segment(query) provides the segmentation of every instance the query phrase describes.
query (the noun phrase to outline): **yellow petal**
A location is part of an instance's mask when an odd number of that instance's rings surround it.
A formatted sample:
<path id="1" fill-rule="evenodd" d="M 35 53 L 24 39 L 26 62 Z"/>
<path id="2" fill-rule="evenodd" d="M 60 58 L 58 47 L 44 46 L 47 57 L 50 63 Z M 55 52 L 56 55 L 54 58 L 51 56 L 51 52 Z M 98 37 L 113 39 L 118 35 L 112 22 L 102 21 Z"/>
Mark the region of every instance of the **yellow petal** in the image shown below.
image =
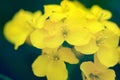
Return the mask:
<path id="1" fill-rule="evenodd" d="M 47 14 L 51 15 L 51 13 L 62 12 L 62 9 L 60 5 L 46 5 L 45 4 L 44 9 L 45 14 Z"/>
<path id="2" fill-rule="evenodd" d="M 65 0 L 61 2 L 61 6 L 63 10 L 63 12 L 66 12 L 70 15 L 74 13 L 72 12 L 76 13 L 80 13 L 79 12 L 82 14 L 85 14 L 87 9 L 79 2 L 77 1 L 73 1 Z"/>
<path id="3" fill-rule="evenodd" d="M 40 29 L 44 27 L 45 21 L 48 17 L 48 15 L 44 15 L 40 16 L 37 20 L 35 26 L 34 24 L 35 28 L 39 28 Z"/>
<path id="4" fill-rule="evenodd" d="M 77 64 L 79 62 L 75 55 L 70 48 L 61 48 L 58 52 L 58 54 L 61 60 L 67 62 L 71 64 Z"/>
<path id="5" fill-rule="evenodd" d="M 46 75 L 46 70 L 48 65 L 48 61 L 49 61 L 47 57 L 45 56 L 47 55 L 41 55 L 33 62 L 32 67 L 33 73 L 37 76 L 42 77 Z"/>
<path id="6" fill-rule="evenodd" d="M 80 68 L 83 72 L 87 79 L 87 80 L 93 80 L 93 79 L 96 79 L 97 80 L 97 79 L 100 79 L 100 80 L 115 80 L 115 73 L 114 70 L 106 68 L 105 66 L 103 67 L 103 65 L 100 64 L 97 64 L 90 61 L 87 62 L 84 62 L 80 65 Z M 97 79 L 96 79 L 96 76 L 97 76 Z M 90 74 L 92 74 L 90 75 Z M 92 75 L 92 76 L 91 75 Z"/>
<path id="7" fill-rule="evenodd" d="M 67 27 L 67 29 L 72 30 L 78 30 L 82 28 L 85 28 L 87 25 L 87 20 L 86 20 L 84 15 L 78 15 L 81 13 L 73 13 L 71 14 L 65 18 L 64 24 L 65 23 Z"/>
<path id="8" fill-rule="evenodd" d="M 88 80 L 92 80 L 92 77 L 89 75 L 91 74 L 95 75 L 99 77 L 100 77 L 101 80 L 101 76 L 100 75 L 105 73 L 102 73 L 108 69 L 106 68 L 104 68 L 100 65 L 95 64 L 91 61 L 86 61 L 88 62 L 83 62 L 80 66 L 80 68 Z M 102 78 L 102 80 L 103 80 L 103 79 Z"/>
<path id="9" fill-rule="evenodd" d="M 68 73 L 64 62 L 62 61 L 53 61 L 52 63 L 52 61 L 48 63 L 48 68 L 46 69 L 47 71 L 46 76 L 47 74 L 47 79 L 50 80 L 67 80 L 68 76 Z"/>
<path id="10" fill-rule="evenodd" d="M 63 9 L 64 12 L 72 11 L 77 8 L 76 7 L 72 2 L 71 2 L 67 0 L 63 0 L 61 3 L 61 5 Z"/>
<path id="11" fill-rule="evenodd" d="M 42 48 L 46 48 L 46 47 L 50 48 L 54 48 L 58 47 L 63 43 L 64 39 L 63 37 L 58 34 L 54 35 L 49 35 L 46 31 L 41 29 L 42 30 L 37 30 L 32 33 L 30 37 L 31 38 L 31 42 L 33 45 L 34 46 L 41 49 Z"/>
<path id="12" fill-rule="evenodd" d="M 104 65 L 108 67 L 114 66 L 115 65 L 118 63 L 118 59 L 119 57 L 116 49 L 114 48 L 100 47 L 99 51 L 97 52 L 97 56 L 100 62 Z"/>
<path id="13" fill-rule="evenodd" d="M 94 62 L 89 61 L 87 62 L 83 62 L 80 66 L 80 70 L 82 70 L 82 71 L 87 78 L 89 78 L 89 74 L 93 72 L 93 67 L 95 70 L 95 67 L 93 63 Z"/>
<path id="14" fill-rule="evenodd" d="M 27 22 L 30 18 L 31 20 L 32 15 L 33 14 L 27 11 L 21 10 L 17 13 L 16 14 L 13 18 L 12 20 L 5 24 L 4 30 L 4 34 L 6 38 L 7 40 L 8 38 L 8 42 L 9 41 L 15 45 L 15 49 L 16 49 L 25 42 L 26 39 L 33 29 L 30 25 L 29 27 L 29 24 Z"/>
<path id="15" fill-rule="evenodd" d="M 77 46 L 81 46 L 87 44 L 89 43 L 87 42 L 89 42 L 91 38 L 91 34 L 85 29 L 81 29 L 77 30 L 73 30 L 69 31 L 67 36 L 66 37 L 66 41 L 71 44 Z"/>
<path id="16" fill-rule="evenodd" d="M 46 33 L 44 30 L 40 30 L 38 29 L 34 31 L 30 36 L 30 38 L 32 45 L 36 47 L 42 49 L 40 48 L 45 48 L 46 44 L 45 46 L 44 38 L 45 38 L 47 34 Z"/>
<path id="17" fill-rule="evenodd" d="M 51 21 L 55 21 L 55 22 L 59 21 L 65 17 L 66 15 L 62 13 L 62 9 L 60 5 L 46 5 L 44 6 L 45 10 L 44 8 L 45 14 L 45 15 L 49 15 L 47 16 L 49 17 Z"/>
<path id="18" fill-rule="evenodd" d="M 66 17 L 67 16 L 63 13 L 54 13 L 50 16 L 50 20 L 56 22 L 64 20 Z"/>
<path id="19" fill-rule="evenodd" d="M 46 15 L 42 15 L 42 12 L 41 11 L 37 11 L 35 12 L 34 12 L 31 19 L 29 21 L 28 19 L 28 24 L 34 28 L 40 28 L 38 29 L 42 28 L 47 17 Z"/>
<path id="20" fill-rule="evenodd" d="M 96 33 L 104 29 L 104 25 L 101 23 L 97 21 L 88 21 L 87 26 L 87 28 L 91 31 L 89 32 Z"/>
<path id="21" fill-rule="evenodd" d="M 61 23 L 57 22 L 53 22 L 49 20 L 47 20 L 43 29 L 46 31 L 46 37 L 44 38 L 45 46 L 49 48 L 55 48 L 61 46 L 62 42 L 63 44 L 64 38 L 61 31 L 61 25 L 60 27 Z"/>
<path id="22" fill-rule="evenodd" d="M 96 41 L 92 39 L 93 40 L 89 40 L 91 41 L 87 44 L 82 46 L 75 46 L 75 49 L 80 52 L 84 54 L 93 54 L 94 53 L 99 49 L 97 45 L 96 46 Z"/>
<path id="23" fill-rule="evenodd" d="M 29 12 L 30 11 L 26 11 L 22 9 L 18 11 L 14 16 L 12 20 L 14 20 L 18 22 L 22 22 L 20 23 L 24 22 L 22 23 L 27 23 L 28 20 L 32 18 L 33 13 Z"/>
<path id="24" fill-rule="evenodd" d="M 33 16 L 34 18 L 35 19 L 36 19 L 42 15 L 42 13 L 39 9 L 38 11 L 34 12 Z"/>
<path id="25" fill-rule="evenodd" d="M 103 72 L 106 73 L 99 76 L 101 76 L 101 80 L 115 80 L 116 74 L 115 76 L 115 71 L 111 69 L 106 70 Z"/>
<path id="26" fill-rule="evenodd" d="M 101 65 L 103 64 L 98 64 L 94 63 L 91 61 L 85 61 L 87 62 L 83 62 L 80 66 L 80 68 L 84 73 L 85 75 L 89 75 L 90 73 L 97 74 L 102 73 L 106 70 L 107 70 L 106 66 Z"/>
<path id="27" fill-rule="evenodd" d="M 103 71 L 108 68 L 100 62 L 97 56 L 97 53 L 95 53 L 94 56 L 94 64 L 99 70 Z"/>
<path id="28" fill-rule="evenodd" d="M 56 48 L 62 45 L 62 44 L 64 40 L 63 36 L 61 34 L 57 33 L 55 33 L 57 34 L 52 36 L 50 35 L 51 36 L 48 35 L 44 40 L 46 47 L 51 48 Z"/>
<path id="29" fill-rule="evenodd" d="M 114 34 L 119 35 L 120 35 L 120 30 L 118 26 L 118 25 L 113 22 L 109 21 L 104 21 L 103 23 L 106 28 L 114 33 Z"/>
<path id="30" fill-rule="evenodd" d="M 16 49 L 25 42 L 25 41 L 27 37 L 30 33 L 32 30 L 28 25 L 23 25 L 25 24 L 19 23 L 17 24 L 16 22 L 12 21 L 11 21 L 7 23 L 4 28 L 4 34 L 7 40 L 14 44 L 15 45 L 15 49 Z"/>
<path id="31" fill-rule="evenodd" d="M 95 16 L 95 17 L 99 19 L 97 20 L 103 20 L 110 19 L 112 16 L 111 12 L 107 10 L 105 10 L 96 5 L 95 5 L 93 6 L 92 6 L 91 11 Z"/>
<path id="32" fill-rule="evenodd" d="M 45 48 L 43 49 L 42 50 L 43 55 L 44 54 L 53 55 L 58 52 L 57 51 L 58 48 Z"/>
<path id="33" fill-rule="evenodd" d="M 81 9 L 81 12 L 89 11 L 88 10 L 83 4 L 78 1 L 75 0 L 71 2 L 74 4 L 80 11 Z"/>
<path id="34" fill-rule="evenodd" d="M 118 45 L 119 41 L 119 36 L 108 30 L 105 30 L 103 33 L 103 39 L 104 37 L 102 44 L 103 45 L 107 47 L 115 47 L 115 49 Z"/>

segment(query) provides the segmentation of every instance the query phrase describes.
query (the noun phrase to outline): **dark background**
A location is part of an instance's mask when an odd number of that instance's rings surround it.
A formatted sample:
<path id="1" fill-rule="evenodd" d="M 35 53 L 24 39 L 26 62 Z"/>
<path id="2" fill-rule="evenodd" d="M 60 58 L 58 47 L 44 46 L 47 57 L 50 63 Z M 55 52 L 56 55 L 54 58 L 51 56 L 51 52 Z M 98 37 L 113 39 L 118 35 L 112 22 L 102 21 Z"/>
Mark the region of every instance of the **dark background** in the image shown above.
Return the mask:
<path id="1" fill-rule="evenodd" d="M 26 44 L 22 45 L 16 52 L 13 48 L 14 46 L 5 39 L 3 35 L 3 30 L 5 23 L 11 19 L 15 13 L 21 9 L 23 9 L 28 10 L 33 12 L 37 10 L 42 10 L 43 12 L 43 5 L 46 4 L 55 3 L 57 4 L 61 1 L 59 0 L 0 0 L 0 74 L 5 75 L 9 77 L 14 80 L 46 80 L 46 78 L 39 78 L 33 75 L 31 68 L 31 64 L 40 53 L 40 50 Z M 102 8 L 110 10 L 112 12 L 113 16 L 111 20 L 115 22 L 120 26 L 120 0 L 78 0 L 81 2 L 88 8 L 95 4 L 100 5 Z M 69 80 L 81 80 L 81 75 L 79 70 L 78 72 L 79 65 L 75 67 L 77 69 L 73 71 L 70 78 L 72 78 Z M 118 65 L 117 64 L 114 68 L 116 72 L 117 78 L 116 80 L 120 80 L 120 66 Z M 6 79 L 2 79 L 0 76 L 0 80 L 4 80 Z"/>

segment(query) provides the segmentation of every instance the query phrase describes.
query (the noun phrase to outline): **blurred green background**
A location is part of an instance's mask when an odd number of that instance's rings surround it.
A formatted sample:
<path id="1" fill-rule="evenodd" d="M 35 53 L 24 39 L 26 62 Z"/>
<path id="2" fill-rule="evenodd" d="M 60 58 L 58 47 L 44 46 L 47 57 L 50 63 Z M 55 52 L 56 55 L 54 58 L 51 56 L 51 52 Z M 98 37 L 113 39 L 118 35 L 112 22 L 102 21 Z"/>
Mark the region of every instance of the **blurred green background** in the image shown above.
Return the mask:
<path id="1" fill-rule="evenodd" d="M 35 59 L 40 53 L 41 52 L 40 50 L 26 44 L 22 45 L 16 52 L 13 48 L 14 46 L 5 39 L 3 34 L 3 30 L 5 23 L 11 19 L 15 13 L 21 9 L 23 9 L 28 10 L 33 12 L 37 10 L 42 10 L 43 12 L 43 5 L 45 4 L 49 4 L 54 3 L 59 4 L 61 0 L 0 0 L 0 74 L 10 77 L 13 80 L 46 80 L 46 78 L 39 78 L 33 75 L 32 71 L 31 66 L 32 63 Z M 111 20 L 115 22 L 120 26 L 120 0 L 78 0 L 81 2 L 88 8 L 95 4 L 100 5 L 102 8 L 110 10 L 112 12 L 113 16 Z M 82 80 L 81 77 L 80 71 L 79 69 L 79 65 L 77 65 L 73 68 L 75 68 L 72 72 L 70 76 L 70 80 Z M 117 79 L 115 80 L 120 80 L 120 65 L 116 65 L 114 68 L 114 70 L 116 71 Z M 0 75 L 0 80 L 8 80 L 7 78 L 5 79 L 2 78 L 4 77 Z"/>

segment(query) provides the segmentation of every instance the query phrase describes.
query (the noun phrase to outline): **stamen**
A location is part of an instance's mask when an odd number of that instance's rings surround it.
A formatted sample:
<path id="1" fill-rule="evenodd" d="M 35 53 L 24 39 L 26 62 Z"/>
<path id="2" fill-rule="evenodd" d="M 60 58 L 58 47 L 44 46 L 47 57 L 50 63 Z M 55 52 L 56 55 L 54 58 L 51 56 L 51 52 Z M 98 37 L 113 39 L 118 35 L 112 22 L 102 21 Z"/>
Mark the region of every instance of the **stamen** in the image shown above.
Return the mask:
<path id="1" fill-rule="evenodd" d="M 61 27 L 62 34 L 64 38 L 67 36 L 68 32 L 67 28 L 66 30 L 66 25 L 62 26 Z"/>
<path id="2" fill-rule="evenodd" d="M 90 73 L 89 76 L 91 80 L 100 80 L 100 77 L 96 75 L 95 75 L 92 73 Z"/>
<path id="3" fill-rule="evenodd" d="M 104 44 L 104 41 L 109 37 L 104 35 L 104 30 L 102 30 L 96 38 L 96 44 L 99 46 L 103 44 Z"/>
<path id="4" fill-rule="evenodd" d="M 67 35 L 67 31 L 64 30 L 63 32 L 63 36 L 66 37 Z"/>
<path id="5" fill-rule="evenodd" d="M 56 61 L 60 59 L 57 55 L 54 55 L 53 58 L 54 61 Z"/>

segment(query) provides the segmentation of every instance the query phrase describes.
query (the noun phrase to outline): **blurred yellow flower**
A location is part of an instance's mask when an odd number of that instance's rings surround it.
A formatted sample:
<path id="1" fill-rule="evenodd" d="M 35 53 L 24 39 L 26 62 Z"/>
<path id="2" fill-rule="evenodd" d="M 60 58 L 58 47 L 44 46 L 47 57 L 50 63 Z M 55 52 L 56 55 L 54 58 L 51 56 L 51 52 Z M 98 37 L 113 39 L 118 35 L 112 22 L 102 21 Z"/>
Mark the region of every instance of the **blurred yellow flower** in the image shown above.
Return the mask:
<path id="1" fill-rule="evenodd" d="M 119 39 L 119 35 L 120 33 L 119 28 L 114 22 L 108 21 L 106 21 L 112 17 L 110 16 L 112 16 L 110 12 L 106 10 L 104 10 L 98 6 L 96 5 L 94 6 L 90 9 L 90 12 L 92 13 L 87 14 L 87 17 L 88 21 L 86 27 L 92 34 L 93 37 L 92 38 L 89 42 L 88 44 L 81 46 L 75 46 L 75 49 L 80 52 L 84 54 L 92 54 L 97 53 L 97 55 L 101 63 L 109 67 L 112 66 L 113 66 L 117 63 L 118 59 L 118 55 L 116 51 L 116 47 L 118 46 Z"/>
<path id="2" fill-rule="evenodd" d="M 13 18 L 13 19 L 9 21 L 9 22 L 5 24 L 4 30 L 4 34 L 6 38 L 7 40 L 8 38 L 8 42 L 9 41 L 15 45 L 15 49 L 16 49 L 25 42 L 25 41 L 32 31 L 36 28 L 41 28 L 43 23 L 43 19 L 45 18 L 40 18 L 42 15 L 40 11 L 36 11 L 35 13 L 32 13 L 28 11 L 22 10 L 20 10 L 20 11 L 16 13 L 16 14 Z"/>
<path id="3" fill-rule="evenodd" d="M 110 69 L 109 69 L 106 67 L 100 64 L 91 62 L 92 61 L 87 61 L 89 62 L 83 62 L 80 66 L 81 71 L 82 69 L 83 76 L 83 80 L 115 80 L 116 75 L 115 74 L 114 70 Z"/>
<path id="4" fill-rule="evenodd" d="M 118 27 L 113 25 L 112 28 L 113 26 L 112 30 L 108 27 L 112 27 L 111 26 L 107 26 L 103 29 L 97 33 L 95 34 L 94 34 L 93 38 L 87 45 L 81 46 L 76 47 L 76 49 L 80 50 L 79 51 L 83 50 L 82 52 L 87 54 L 87 50 L 89 54 L 90 53 L 93 53 L 97 51 L 99 46 L 100 48 L 102 46 L 116 48 L 118 46 L 119 38 L 118 32 L 119 34 L 118 30 L 120 29 Z M 92 51 L 87 49 L 94 49 Z M 84 51 L 85 47 L 86 49 L 86 51 Z M 91 48 L 92 47 L 94 48 Z M 83 49 L 80 49 L 81 48 Z"/>
<path id="5" fill-rule="evenodd" d="M 58 48 L 50 49 L 52 48 L 46 48 L 42 50 L 42 55 L 41 55 L 33 62 L 32 67 L 33 71 L 35 75 L 40 77 L 47 76 L 47 79 L 50 80 L 67 80 L 68 74 L 65 63 L 63 62 L 67 62 L 71 64 L 76 64 L 78 63 L 78 59 L 76 58 L 74 54 L 71 50 L 72 49 L 68 48 L 63 47 L 61 48 L 56 49 Z"/>
<path id="6" fill-rule="evenodd" d="M 27 22 L 30 18 L 31 20 L 32 14 L 32 13 L 27 11 L 21 10 L 20 11 L 16 13 L 16 14 L 13 18 L 12 20 L 5 24 L 4 30 L 4 34 L 7 39 L 15 45 L 15 49 L 16 49 L 25 42 L 26 39 L 29 34 L 33 29 L 33 28 L 28 25 Z"/>
<path id="7" fill-rule="evenodd" d="M 87 15 L 87 29 L 88 29 L 93 33 L 95 34 L 96 33 L 102 30 L 106 27 L 108 27 L 106 28 L 112 31 L 118 35 L 119 33 L 120 35 L 120 32 L 117 25 L 113 22 L 109 21 L 108 21 L 112 16 L 111 12 L 107 10 L 103 9 L 100 7 L 96 5 L 92 6 L 92 7 L 89 11 Z"/>
<path id="8" fill-rule="evenodd" d="M 120 48 L 118 47 L 120 32 L 118 25 L 113 22 L 108 20 L 112 17 L 112 16 L 111 12 L 107 10 L 103 9 L 97 5 L 92 6 L 90 9 L 87 8 L 78 1 L 76 0 L 71 1 L 69 0 L 62 0 L 60 4 L 61 5 L 55 4 L 44 5 L 44 13 L 43 15 L 41 11 L 37 11 L 33 13 L 25 10 L 20 10 L 20 11 L 16 13 L 12 20 L 5 24 L 4 33 L 6 39 L 15 45 L 15 49 L 16 49 L 24 43 L 28 41 L 32 44 L 31 45 L 37 48 L 42 49 L 42 54 L 33 62 L 32 67 L 33 72 L 36 76 L 40 77 L 44 77 L 46 76 L 48 80 L 67 80 L 68 76 L 68 72 L 66 67 L 65 62 L 72 64 L 76 64 L 79 62 L 75 55 L 76 52 L 88 55 L 90 54 L 94 54 L 94 63 L 90 61 L 86 62 L 83 62 L 80 66 L 80 68 L 83 73 L 83 80 L 115 80 L 115 75 L 116 77 L 114 70 L 108 68 L 115 65 L 119 62 L 120 64 Z M 73 51 L 69 48 L 62 47 L 64 42 L 66 42 L 74 47 Z"/>
<path id="9" fill-rule="evenodd" d="M 77 46 L 74 48 L 84 54 L 90 54 L 97 53 L 97 56 L 101 63 L 108 67 L 113 66 L 118 62 L 118 55 L 116 49 L 118 45 L 119 40 L 119 36 L 113 33 L 113 32 L 106 29 L 102 31 L 97 34 L 95 39 L 92 39 L 87 45 L 81 46 Z"/>

